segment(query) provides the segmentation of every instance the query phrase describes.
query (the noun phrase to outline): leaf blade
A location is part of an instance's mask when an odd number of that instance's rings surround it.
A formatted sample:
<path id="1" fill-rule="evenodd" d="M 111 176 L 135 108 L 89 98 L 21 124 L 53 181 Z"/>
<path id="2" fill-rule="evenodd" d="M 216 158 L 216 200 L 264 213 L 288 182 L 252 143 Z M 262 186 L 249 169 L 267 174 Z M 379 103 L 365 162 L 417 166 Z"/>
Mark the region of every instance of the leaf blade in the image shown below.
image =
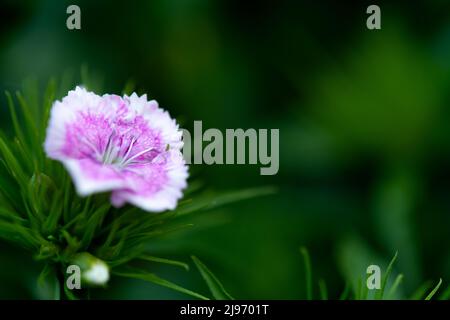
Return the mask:
<path id="1" fill-rule="evenodd" d="M 205 281 L 214 298 L 217 300 L 235 300 L 225 289 L 222 284 L 212 272 L 195 256 L 190 256 L 199 271 L 202 277 Z"/>

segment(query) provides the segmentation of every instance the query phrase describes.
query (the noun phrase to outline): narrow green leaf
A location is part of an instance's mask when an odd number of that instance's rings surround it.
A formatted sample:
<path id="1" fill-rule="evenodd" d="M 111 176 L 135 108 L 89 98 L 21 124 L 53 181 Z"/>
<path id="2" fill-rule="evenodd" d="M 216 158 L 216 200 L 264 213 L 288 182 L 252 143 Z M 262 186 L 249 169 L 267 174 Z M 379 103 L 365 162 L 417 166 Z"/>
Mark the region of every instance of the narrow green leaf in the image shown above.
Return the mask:
<path id="1" fill-rule="evenodd" d="M 33 149 L 42 147 L 39 143 L 39 133 L 38 128 L 36 125 L 36 120 L 33 115 L 32 109 L 21 93 L 17 90 L 16 94 L 19 104 L 22 110 L 22 114 L 25 121 L 24 127 L 28 129 L 28 136 L 30 139 L 31 145 L 29 146 Z M 36 108 L 39 106 L 35 106 Z"/>
<path id="2" fill-rule="evenodd" d="M 425 298 L 425 300 L 431 300 L 438 290 L 442 284 L 442 279 L 441 277 L 438 283 L 434 288 Z"/>
<path id="3" fill-rule="evenodd" d="M 3 196 L 5 201 L 7 201 L 10 206 L 16 209 L 21 208 L 21 199 L 20 195 L 16 190 L 21 187 L 18 184 L 10 174 L 8 168 L 7 170 L 7 165 L 3 159 L 0 159 L 0 191 Z"/>
<path id="4" fill-rule="evenodd" d="M 20 185 L 25 186 L 26 186 L 27 182 L 27 176 L 25 173 L 14 155 L 14 154 L 5 141 L 1 136 L 0 139 L 0 155 L 3 159 L 10 173 L 16 180 Z"/>
<path id="5" fill-rule="evenodd" d="M 357 288 L 355 294 L 355 300 L 363 300 L 363 282 L 360 276 L 357 281 Z"/>
<path id="6" fill-rule="evenodd" d="M 192 259 L 197 268 L 205 281 L 213 296 L 217 300 L 235 300 L 225 289 L 221 283 L 215 275 L 195 256 L 191 256 Z"/>
<path id="7" fill-rule="evenodd" d="M 128 79 L 125 84 L 123 91 L 122 89 L 122 94 L 126 95 L 130 95 L 134 92 L 136 87 L 136 83 L 134 79 Z"/>
<path id="8" fill-rule="evenodd" d="M 15 105 L 12 98 L 11 94 L 7 91 L 5 91 L 6 96 L 7 98 L 9 110 L 13 125 L 17 138 L 24 144 L 28 143 L 25 139 L 25 136 L 22 130 L 22 126 L 19 122 L 15 108 Z"/>
<path id="9" fill-rule="evenodd" d="M 148 255 L 143 255 L 138 258 L 141 260 L 147 261 L 154 262 L 171 265 L 176 266 L 183 268 L 187 271 L 189 271 L 189 265 L 180 261 L 173 260 L 169 259 L 162 258 Z"/>
<path id="10" fill-rule="evenodd" d="M 27 223 L 27 220 L 22 218 L 19 214 L 4 207 L 0 207 L 0 218 L 13 220 L 13 222 L 17 222 L 18 223 L 23 224 Z"/>
<path id="11" fill-rule="evenodd" d="M 51 108 L 55 99 L 56 89 L 57 86 L 56 81 L 53 77 L 48 83 L 44 94 L 43 101 L 42 106 L 43 104 L 42 112 L 43 110 L 43 116 L 41 125 L 40 132 L 45 134 L 47 125 L 47 122 L 49 118 Z M 41 139 L 43 138 L 45 137 L 41 137 Z"/>
<path id="12" fill-rule="evenodd" d="M 339 300 L 346 300 L 348 297 L 349 296 L 351 287 L 349 283 L 347 281 L 344 288 L 344 289 L 339 298 Z"/>
<path id="13" fill-rule="evenodd" d="M 328 293 L 326 283 L 323 279 L 319 279 L 318 283 L 320 295 L 321 296 L 321 300 L 328 300 Z"/>
<path id="14" fill-rule="evenodd" d="M 70 211 L 71 205 L 70 201 L 71 199 L 71 191 L 72 184 L 71 186 L 71 181 L 68 175 L 64 172 L 63 180 L 64 182 L 63 181 L 64 188 L 63 186 L 64 193 L 63 204 L 63 217 L 65 224 L 69 223 L 70 218 L 71 220 L 69 209 Z M 79 215 L 76 217 L 80 217 Z"/>
<path id="15" fill-rule="evenodd" d="M 32 198 L 33 199 L 30 195 L 30 191 L 29 190 L 27 191 L 23 191 L 21 192 L 22 200 L 23 206 L 24 204 L 25 211 L 32 226 L 38 228 L 43 221 L 44 217 L 40 213 L 35 210 L 37 204 L 33 203 L 31 204 L 35 206 L 31 207 L 30 206 L 30 201 L 32 202 Z"/>
<path id="16" fill-rule="evenodd" d="M 73 292 L 65 285 L 64 286 L 64 292 L 68 300 L 79 300 Z"/>
<path id="17" fill-rule="evenodd" d="M 312 271 L 310 257 L 308 251 L 305 247 L 301 247 L 300 249 L 300 253 L 302 254 L 304 262 L 305 272 L 306 291 L 307 295 L 307 300 L 312 300 L 313 296 L 312 287 Z"/>
<path id="18" fill-rule="evenodd" d="M 428 291 L 431 287 L 432 283 L 431 281 L 427 281 L 423 283 L 414 291 L 415 292 L 411 295 L 410 300 L 419 300 L 423 299 Z"/>
<path id="19" fill-rule="evenodd" d="M 55 192 L 54 191 L 54 195 L 49 208 L 48 211 L 48 215 L 46 220 L 44 229 L 50 234 L 54 233 L 56 229 L 61 221 L 61 218 L 63 214 L 63 203 L 61 200 L 62 196 L 61 192 L 63 191 L 59 190 Z"/>
<path id="20" fill-rule="evenodd" d="M 268 195 L 276 193 L 276 189 L 272 187 L 261 187 L 257 188 L 246 189 L 238 191 L 230 192 L 215 196 L 205 196 L 202 198 L 199 197 L 194 200 L 196 201 L 186 201 L 185 205 L 181 205 L 175 211 L 177 215 L 182 215 L 191 213 L 196 211 L 205 210 L 209 210 L 217 207 L 236 202 L 260 196 Z"/>
<path id="21" fill-rule="evenodd" d="M 60 284 L 54 268 L 46 264 L 41 272 L 37 281 L 38 293 L 38 298 L 48 300 L 60 300 Z"/>
<path id="22" fill-rule="evenodd" d="M 198 191 L 204 186 L 204 182 L 203 182 L 199 180 L 192 180 L 194 181 L 189 181 L 189 185 L 188 186 L 184 191 L 184 196 L 185 198 Z M 181 201 L 180 202 L 181 204 Z"/>
<path id="23" fill-rule="evenodd" d="M 60 284 L 58 279 L 55 279 L 54 286 L 53 296 L 53 300 L 61 300 L 61 295 Z M 65 288 L 64 284 L 63 285 Z"/>
<path id="24" fill-rule="evenodd" d="M 120 227 L 120 222 L 116 219 L 110 225 L 111 227 L 107 237 L 105 241 L 101 247 L 100 250 L 101 251 L 107 250 L 108 247 L 110 247 L 115 237 L 117 231 Z"/>
<path id="25" fill-rule="evenodd" d="M 368 300 L 368 297 L 369 291 L 365 281 L 360 277 L 357 284 L 358 286 L 358 292 L 356 296 L 356 300 Z"/>
<path id="26" fill-rule="evenodd" d="M 3 238 L 5 240 L 17 243 L 23 247 L 29 249 L 35 249 L 39 247 L 39 239 L 37 239 L 32 230 L 19 225 L 0 221 L 0 238 Z"/>
<path id="27" fill-rule="evenodd" d="M 81 242 L 83 247 L 87 247 L 91 242 L 94 236 L 96 231 L 100 228 L 104 218 L 108 212 L 111 206 L 109 203 L 107 203 L 97 209 L 88 220 L 84 228 L 85 231 Z"/>
<path id="28" fill-rule="evenodd" d="M 44 286 L 47 279 L 53 271 L 49 264 L 45 264 L 43 268 L 38 277 L 38 285 L 43 286 Z"/>
<path id="29" fill-rule="evenodd" d="M 403 274 L 399 274 L 394 281 L 394 282 L 391 287 L 387 295 L 387 298 L 390 299 L 394 298 L 394 295 L 399 286 L 403 279 Z"/>
<path id="30" fill-rule="evenodd" d="M 17 158 L 21 160 L 21 164 L 24 168 L 24 171 L 30 172 L 37 171 L 38 165 L 38 163 L 36 159 L 32 157 L 30 153 L 25 149 L 27 148 L 17 137 L 15 138 L 14 139 L 14 146 L 17 151 Z"/>
<path id="31" fill-rule="evenodd" d="M 383 277 L 381 288 L 376 297 L 378 299 L 383 299 L 384 292 L 390 275 L 392 271 L 393 266 L 396 260 L 398 255 L 398 251 L 397 250 L 394 256 L 390 262 L 385 273 Z"/>
<path id="32" fill-rule="evenodd" d="M 72 236 L 70 233 L 65 230 L 61 230 L 61 234 L 66 241 L 69 247 L 72 248 L 73 251 L 77 251 L 80 247 L 80 243 L 78 239 L 77 238 Z"/>
<path id="33" fill-rule="evenodd" d="M 146 281 L 177 291 L 199 299 L 204 300 L 209 300 L 208 298 L 200 294 L 194 292 L 188 289 L 182 287 L 167 280 L 161 278 L 156 275 L 151 273 L 131 272 L 119 272 L 115 271 L 117 272 L 113 272 L 114 275 L 122 277 L 138 279 Z"/>

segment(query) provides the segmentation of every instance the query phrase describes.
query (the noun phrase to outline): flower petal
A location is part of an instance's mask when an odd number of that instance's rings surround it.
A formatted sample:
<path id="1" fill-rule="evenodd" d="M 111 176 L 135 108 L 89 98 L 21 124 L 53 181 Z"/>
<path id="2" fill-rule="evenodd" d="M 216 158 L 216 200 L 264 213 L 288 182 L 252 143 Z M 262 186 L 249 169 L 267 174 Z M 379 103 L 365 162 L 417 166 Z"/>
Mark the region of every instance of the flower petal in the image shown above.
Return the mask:
<path id="1" fill-rule="evenodd" d="M 113 167 L 101 165 L 90 159 L 83 159 L 79 160 L 69 159 L 65 159 L 63 163 L 73 179 L 75 187 L 79 195 L 84 196 L 90 195 L 96 193 L 111 191 L 116 189 L 123 188 L 126 184 L 126 182 L 121 174 L 116 171 Z"/>
<path id="2" fill-rule="evenodd" d="M 167 153 L 165 164 L 157 164 L 136 170 L 127 173 L 127 187 L 113 192 L 111 198 L 112 203 L 118 208 L 128 202 L 145 210 L 157 212 L 175 209 L 178 201 L 182 196 L 182 191 L 187 185 L 188 170 L 181 153 L 175 149 Z"/>
<path id="3" fill-rule="evenodd" d="M 59 161 L 65 166 L 72 178 L 77 192 L 82 196 L 101 192 L 112 191 L 111 202 L 116 206 L 121 206 L 128 202 L 148 211 L 161 211 L 175 208 L 178 200 L 182 197 L 182 191 L 186 186 L 186 182 L 188 175 L 187 168 L 181 153 L 182 143 L 182 133 L 174 119 L 172 119 L 167 111 L 162 110 L 154 100 L 148 101 L 146 94 L 140 97 L 135 94 L 123 97 L 106 94 L 101 97 L 78 86 L 60 101 L 56 101 L 52 107 L 44 148 L 49 157 Z"/>

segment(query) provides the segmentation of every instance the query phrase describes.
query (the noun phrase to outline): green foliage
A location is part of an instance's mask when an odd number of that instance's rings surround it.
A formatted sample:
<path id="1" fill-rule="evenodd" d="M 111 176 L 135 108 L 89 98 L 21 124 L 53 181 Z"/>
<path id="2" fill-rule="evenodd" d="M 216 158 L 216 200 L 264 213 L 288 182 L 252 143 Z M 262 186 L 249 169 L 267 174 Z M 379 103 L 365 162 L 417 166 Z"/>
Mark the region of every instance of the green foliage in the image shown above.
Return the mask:
<path id="1" fill-rule="evenodd" d="M 393 266 L 398 256 L 398 252 L 396 252 L 394 256 L 390 262 L 386 270 L 386 272 L 384 272 L 382 280 L 381 288 L 376 297 L 378 299 L 383 299 L 385 289 L 386 289 L 387 282 L 392 271 Z"/>
<path id="2" fill-rule="evenodd" d="M 449 300 L 450 298 L 450 286 L 448 286 L 446 290 L 443 292 L 439 298 L 441 300 Z"/>
<path id="3" fill-rule="evenodd" d="M 431 300 L 436 293 L 439 289 L 442 284 L 442 279 L 440 279 L 438 283 L 433 289 L 425 298 L 425 300 Z"/>
<path id="4" fill-rule="evenodd" d="M 384 293 L 386 290 L 389 279 L 392 273 L 393 267 L 398 257 L 398 253 L 397 251 L 388 265 L 385 272 L 383 273 L 381 287 L 376 292 L 373 298 L 377 300 L 381 300 L 385 299 L 389 300 L 393 298 L 404 278 L 403 274 L 398 274 L 390 287 L 386 297 Z M 343 291 L 338 300 L 346 300 L 350 299 L 355 300 L 369 300 L 369 290 L 366 284 L 366 280 L 360 277 L 358 280 L 358 285 L 356 289 L 353 293 L 353 297 L 350 296 L 351 286 L 347 283 Z M 307 297 L 308 301 L 313 299 L 312 278 L 312 269 L 308 251 L 305 247 L 301 247 L 300 251 L 304 261 L 305 267 L 305 278 Z M 411 297 L 412 300 L 417 300 L 421 299 L 426 300 L 430 300 L 435 296 L 443 282 L 441 278 L 436 286 L 425 296 L 426 293 L 429 289 L 430 283 L 425 283 L 417 289 L 415 293 Z M 324 280 L 320 278 L 318 284 L 321 300 L 328 300 L 328 294 L 326 284 Z M 450 294 L 450 287 L 445 290 L 438 299 L 444 300 L 448 299 Z"/>
<path id="5" fill-rule="evenodd" d="M 209 300 L 208 298 L 201 295 L 190 290 L 186 289 L 167 280 L 163 279 L 152 273 L 144 272 L 136 271 L 138 272 L 114 272 L 115 275 L 128 278 L 133 278 L 142 280 L 146 281 L 162 286 L 166 287 L 171 289 L 188 295 L 202 300 Z"/>
<path id="6" fill-rule="evenodd" d="M 193 256 L 191 257 L 200 273 L 203 278 L 208 286 L 213 296 L 217 300 L 232 300 L 234 299 L 225 289 L 221 283 L 213 273 L 197 258 L 197 257 Z"/>
<path id="7" fill-rule="evenodd" d="M 64 286 L 65 269 L 79 253 L 88 252 L 107 263 L 113 276 L 141 280 L 172 289 L 198 299 L 210 299 L 158 276 L 150 268 L 136 267 L 138 263 L 160 264 L 178 267 L 189 272 L 189 265 L 185 262 L 153 256 L 147 245 L 152 240 L 178 230 L 193 227 L 184 219 L 187 215 L 216 208 L 237 201 L 274 193 L 275 189 L 271 187 L 256 188 L 217 194 L 203 189 L 200 181 L 191 181 L 183 199 L 175 210 L 158 214 L 150 214 L 131 206 L 118 209 L 111 207 L 107 193 L 81 198 L 76 194 L 69 175 L 60 163 L 48 159 L 43 150 L 46 126 L 52 103 L 59 96 L 56 81 L 52 80 L 41 97 L 35 83 L 29 82 L 24 87 L 24 93 L 17 92 L 13 95 L 6 91 L 6 99 L 11 119 L 12 134 L 5 131 L 0 131 L 0 238 L 28 250 L 34 258 L 43 264 L 38 280 L 39 285 L 53 298 L 79 299 L 86 296 L 76 294 Z M 342 300 L 351 299 L 392 299 L 398 297 L 404 274 L 394 274 L 393 268 L 398 256 L 397 252 L 383 273 L 382 286 L 372 297 L 365 283 L 363 275 L 346 276 L 346 286 L 338 298 Z M 314 299 L 315 287 L 316 283 L 320 299 L 326 300 L 331 298 L 324 278 L 314 282 L 310 256 L 306 247 L 301 247 L 300 252 L 304 261 L 306 296 L 308 300 Z M 215 275 L 197 257 L 192 256 L 193 262 L 209 289 L 213 299 L 233 299 Z M 438 294 L 443 282 L 441 278 L 433 288 L 431 282 L 426 282 L 411 295 L 411 299 L 449 299 L 450 287 Z M 358 257 L 358 266 L 364 264 L 371 255 L 359 247 L 349 246 L 346 252 Z M 346 264 L 352 264 L 348 258 Z"/>
<path id="8" fill-rule="evenodd" d="M 0 238 L 13 243 L 29 251 L 44 266 L 38 281 L 47 286 L 54 282 L 54 298 L 60 298 L 60 293 L 69 299 L 78 299 L 76 295 L 61 284 L 65 277 L 65 269 L 79 252 L 87 252 L 107 263 L 112 270 L 113 275 L 130 278 L 136 278 L 170 288 L 200 299 L 205 297 L 181 287 L 146 270 L 129 269 L 132 262 L 139 260 L 178 266 L 188 270 L 188 265 L 182 262 L 152 256 L 147 250 L 145 245 L 154 238 L 192 225 L 179 223 L 177 218 L 197 211 L 210 209 L 224 204 L 274 192 L 268 188 L 251 189 L 219 195 L 199 190 L 195 181 L 186 192 L 185 200 L 181 202 L 176 210 L 157 214 L 151 214 L 129 205 L 119 209 L 111 207 L 108 195 L 102 194 L 81 198 L 76 194 L 69 175 L 60 163 L 47 158 L 43 149 L 47 123 L 53 101 L 57 98 L 57 87 L 55 81 L 50 81 L 41 98 L 36 82 L 30 82 L 24 88 L 24 94 L 17 92 L 13 95 L 6 91 L 6 96 L 11 118 L 13 133 L 11 137 L 4 132 L 0 132 Z M 208 284 L 219 283 L 198 260 L 194 260 Z M 83 70 L 86 78 L 87 70 Z"/>
<path id="9" fill-rule="evenodd" d="M 320 296 L 321 300 L 328 300 L 328 295 L 326 283 L 324 279 L 319 279 L 318 286 L 319 284 Z"/>
<path id="10" fill-rule="evenodd" d="M 305 270 L 305 278 L 306 286 L 307 298 L 308 300 L 312 300 L 313 295 L 312 288 L 312 270 L 311 263 L 308 251 L 305 247 L 301 247 L 300 249 L 300 253 L 302 254 L 304 260 Z"/>

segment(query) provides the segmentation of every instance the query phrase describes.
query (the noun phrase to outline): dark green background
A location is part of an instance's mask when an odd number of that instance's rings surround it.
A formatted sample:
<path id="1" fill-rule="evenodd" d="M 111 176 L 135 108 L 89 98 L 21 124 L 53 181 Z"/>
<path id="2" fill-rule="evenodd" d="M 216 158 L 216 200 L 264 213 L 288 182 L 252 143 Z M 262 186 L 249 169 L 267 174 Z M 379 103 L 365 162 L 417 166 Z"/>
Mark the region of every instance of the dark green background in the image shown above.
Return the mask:
<path id="1" fill-rule="evenodd" d="M 322 278 L 327 282 L 331 297 L 337 297 L 347 281 L 355 281 L 371 262 L 384 268 L 397 249 L 400 256 L 395 270 L 405 274 L 399 297 L 407 297 L 422 283 L 442 277 L 446 286 L 450 277 L 450 113 L 450 5 L 447 0 L 411 1 L 266 1 L 250 2 L 234 0 L 90 1 L 1 1 L 0 5 L 0 89 L 17 90 L 26 79 L 39 79 L 43 85 L 52 75 L 63 81 L 81 82 L 80 69 L 87 70 L 98 92 L 120 93 L 126 83 L 135 84 L 137 91 L 155 99 L 187 128 L 191 128 L 194 120 L 203 120 L 203 128 L 280 128 L 280 170 L 277 176 L 259 176 L 259 166 L 197 166 L 191 170 L 208 188 L 219 190 L 268 185 L 278 186 L 277 195 L 246 201 L 189 218 L 195 227 L 149 244 L 155 255 L 188 260 L 191 253 L 199 256 L 214 272 L 234 297 L 248 299 L 305 298 L 304 270 L 298 248 L 304 244 L 311 253 L 315 280 Z M 35 290 L 35 278 L 41 269 L 24 253 L 3 243 L 0 247 L 0 298 L 43 298 L 45 294 Z M 92 294 L 96 297 L 133 298 L 177 298 L 185 296 L 138 281 L 120 282 L 113 279 L 108 290 L 99 289 Z M 194 290 L 207 293 L 206 287 L 195 269 L 188 272 L 154 265 L 155 272 Z M 366 27 L 366 7 L 372 2 L 381 5 L 383 30 L 369 31 Z M 66 6 L 78 3 L 82 14 L 82 30 L 70 32 L 66 27 Z M 5 101 L 2 97 L 1 126 L 8 126 Z"/>

